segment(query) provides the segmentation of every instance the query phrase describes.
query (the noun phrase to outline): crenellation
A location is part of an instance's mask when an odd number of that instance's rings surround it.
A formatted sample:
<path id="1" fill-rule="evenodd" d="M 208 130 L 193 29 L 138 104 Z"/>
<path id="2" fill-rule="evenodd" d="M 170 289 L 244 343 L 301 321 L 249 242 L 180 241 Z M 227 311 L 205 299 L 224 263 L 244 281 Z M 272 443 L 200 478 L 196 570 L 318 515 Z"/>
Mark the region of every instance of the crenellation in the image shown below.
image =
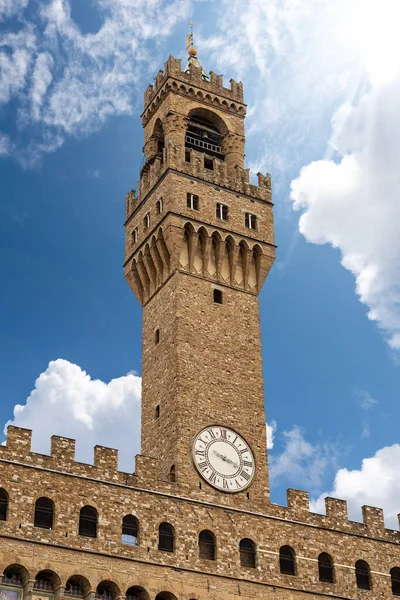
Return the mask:
<path id="1" fill-rule="evenodd" d="M 111 480 L 118 479 L 118 450 L 98 445 L 97 444 L 94 448 L 94 465 L 100 473 L 100 477 L 107 480 Z"/>
<path id="2" fill-rule="evenodd" d="M 57 464 L 63 465 L 70 465 L 75 459 L 75 449 L 76 443 L 74 439 L 53 435 L 51 438 L 51 456 Z"/>
<path id="3" fill-rule="evenodd" d="M 298 489 L 289 488 L 287 491 L 287 504 L 292 513 L 295 513 L 299 520 L 310 514 L 309 497 L 308 492 L 297 490 Z"/>
<path id="4" fill-rule="evenodd" d="M 9 425 L 7 428 L 7 434 L 5 447 L 6 451 L 13 459 L 24 458 L 28 457 L 31 449 L 32 434 L 32 430 Z"/>
<path id="5" fill-rule="evenodd" d="M 369 534 L 379 538 L 384 536 L 385 531 L 384 518 L 383 510 L 379 508 L 363 505 L 362 510 L 363 522 L 367 529 Z"/>
<path id="6" fill-rule="evenodd" d="M 126 219 L 128 219 L 130 215 L 131 215 L 135 208 L 137 200 L 136 194 L 136 190 L 132 189 L 131 191 L 126 194 Z"/>
<path id="7" fill-rule="evenodd" d="M 326 513 L 327 519 L 331 522 L 333 526 L 339 530 L 345 528 L 348 524 L 348 510 L 346 501 L 330 497 L 326 497 L 325 500 Z"/>

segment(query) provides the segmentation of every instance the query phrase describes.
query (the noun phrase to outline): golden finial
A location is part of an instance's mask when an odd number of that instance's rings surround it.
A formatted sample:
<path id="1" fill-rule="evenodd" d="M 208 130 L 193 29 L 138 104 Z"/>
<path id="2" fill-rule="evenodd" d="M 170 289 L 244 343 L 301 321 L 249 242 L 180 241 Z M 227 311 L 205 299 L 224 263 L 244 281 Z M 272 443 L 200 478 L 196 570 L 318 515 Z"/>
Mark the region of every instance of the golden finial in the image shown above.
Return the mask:
<path id="1" fill-rule="evenodd" d="M 190 23 L 191 33 L 186 36 L 186 46 L 189 56 L 193 57 L 197 56 L 197 51 L 193 43 L 193 22 L 191 19 Z"/>

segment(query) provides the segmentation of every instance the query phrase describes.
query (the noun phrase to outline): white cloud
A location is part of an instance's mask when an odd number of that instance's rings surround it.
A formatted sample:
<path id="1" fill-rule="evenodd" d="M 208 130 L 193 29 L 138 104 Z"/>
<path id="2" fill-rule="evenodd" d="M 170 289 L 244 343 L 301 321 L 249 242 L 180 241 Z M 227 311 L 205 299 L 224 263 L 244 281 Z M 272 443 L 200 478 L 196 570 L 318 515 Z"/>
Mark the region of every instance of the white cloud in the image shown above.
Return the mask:
<path id="1" fill-rule="evenodd" d="M 32 118 L 37 122 L 41 116 L 41 110 L 44 98 L 53 78 L 52 71 L 54 64 L 53 58 L 48 52 L 38 53 L 35 64 L 32 76 L 31 99 L 32 104 L 31 108 Z"/>
<path id="2" fill-rule="evenodd" d="M 394 529 L 398 529 L 398 521 L 397 516 L 400 512 L 400 482 L 399 475 L 400 453 L 400 444 L 395 444 L 378 450 L 374 456 L 364 459 L 359 470 L 350 470 L 343 468 L 338 471 L 335 478 L 333 490 L 331 492 L 322 494 L 319 498 L 311 502 L 311 507 L 314 512 L 324 513 L 324 497 L 329 496 L 347 500 L 350 518 L 354 520 L 360 520 L 361 506 L 366 505 L 373 506 L 384 509 L 386 525 Z"/>
<path id="3" fill-rule="evenodd" d="M 11 148 L 11 144 L 9 136 L 0 131 L 0 156 L 3 155 L 8 155 L 10 152 Z"/>
<path id="4" fill-rule="evenodd" d="M 270 455 L 269 464 L 271 481 L 275 483 L 288 483 L 292 486 L 299 485 L 301 489 L 320 490 L 325 476 L 329 468 L 335 467 L 337 463 L 338 451 L 334 444 L 328 443 L 322 444 L 318 443 L 314 445 L 306 441 L 304 437 L 303 432 L 298 426 L 294 426 L 290 431 L 283 432 L 284 442 L 284 449 L 282 453 L 277 455 Z"/>
<path id="5" fill-rule="evenodd" d="M 119 468 L 128 472 L 133 472 L 135 455 L 140 452 L 140 436 L 141 378 L 131 373 L 112 380 L 108 383 L 98 380 L 94 380 L 78 366 L 62 359 L 49 362 L 48 368 L 36 380 L 35 387 L 24 405 L 16 405 L 14 409 L 14 418 L 6 424 L 33 429 L 33 451 L 48 453 L 50 446 L 50 438 L 54 434 L 77 439 L 77 459 L 84 462 L 93 462 L 93 449 L 96 444 L 117 448 L 119 452 Z"/>
<path id="6" fill-rule="evenodd" d="M 357 404 L 364 410 L 367 411 L 371 410 L 378 403 L 376 399 L 372 397 L 372 396 L 368 391 L 360 389 L 355 389 L 353 393 L 356 399 Z"/>
<path id="7" fill-rule="evenodd" d="M 267 449 L 269 450 L 273 448 L 275 435 L 277 428 L 277 424 L 275 420 L 272 420 L 268 425 L 268 422 L 266 426 L 267 428 Z"/>
<path id="8" fill-rule="evenodd" d="M 6 33 L 0 37 L 0 103 L 8 103 L 11 99 L 22 91 L 26 84 L 28 72 L 31 62 L 36 43 L 36 39 L 32 29 L 29 25 L 17 33 Z"/>
<path id="9" fill-rule="evenodd" d="M 18 14 L 19 13 L 28 6 L 29 0 L 0 0 L 0 21 Z"/>

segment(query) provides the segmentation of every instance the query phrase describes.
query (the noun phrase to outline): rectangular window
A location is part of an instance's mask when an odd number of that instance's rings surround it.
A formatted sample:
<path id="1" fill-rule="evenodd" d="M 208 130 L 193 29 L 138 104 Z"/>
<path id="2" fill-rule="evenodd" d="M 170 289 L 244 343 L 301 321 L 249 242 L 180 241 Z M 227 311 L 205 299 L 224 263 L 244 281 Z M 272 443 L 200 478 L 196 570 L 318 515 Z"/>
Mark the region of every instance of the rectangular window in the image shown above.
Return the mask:
<path id="1" fill-rule="evenodd" d="M 138 228 L 135 228 L 132 232 L 132 238 L 133 244 L 136 244 L 138 241 Z"/>
<path id="2" fill-rule="evenodd" d="M 228 220 L 228 206 L 220 203 L 217 203 L 216 208 L 216 217 L 219 219 L 224 220 Z"/>
<path id="3" fill-rule="evenodd" d="M 245 226 L 250 229 L 257 229 L 257 219 L 256 215 L 249 213 L 245 213 Z"/>
<path id="4" fill-rule="evenodd" d="M 214 289 L 213 294 L 214 303 L 221 304 L 223 303 L 222 295 L 222 291 L 218 289 Z"/>
<path id="5" fill-rule="evenodd" d="M 160 330 L 157 328 L 155 331 L 155 345 L 159 344 L 160 340 Z"/>
<path id="6" fill-rule="evenodd" d="M 185 161 L 188 163 L 192 162 L 191 161 L 191 154 L 190 150 L 186 149 L 185 152 Z"/>
<path id="7" fill-rule="evenodd" d="M 163 209 L 163 201 L 161 197 L 157 202 L 156 205 L 156 211 L 158 215 L 162 213 Z"/>
<path id="8" fill-rule="evenodd" d="M 148 229 L 150 226 L 150 213 L 147 213 L 144 218 L 144 229 Z"/>
<path id="9" fill-rule="evenodd" d="M 198 210 L 199 198 L 198 196 L 191 193 L 187 193 L 187 207 L 193 210 Z"/>
<path id="10" fill-rule="evenodd" d="M 214 163 L 212 159 L 210 158 L 204 157 L 204 166 L 206 169 L 213 170 L 214 168 Z"/>

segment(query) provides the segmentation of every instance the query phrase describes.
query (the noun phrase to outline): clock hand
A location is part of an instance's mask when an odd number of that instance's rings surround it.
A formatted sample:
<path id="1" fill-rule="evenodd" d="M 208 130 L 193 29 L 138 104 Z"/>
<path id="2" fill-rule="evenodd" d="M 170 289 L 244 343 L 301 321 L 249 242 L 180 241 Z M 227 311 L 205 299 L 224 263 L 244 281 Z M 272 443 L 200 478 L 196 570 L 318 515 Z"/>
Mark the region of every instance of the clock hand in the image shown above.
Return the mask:
<path id="1" fill-rule="evenodd" d="M 239 465 L 227 457 L 219 453 L 218 451 L 214 450 L 212 451 L 220 458 L 226 462 L 230 463 L 231 464 L 236 468 L 239 468 Z"/>

